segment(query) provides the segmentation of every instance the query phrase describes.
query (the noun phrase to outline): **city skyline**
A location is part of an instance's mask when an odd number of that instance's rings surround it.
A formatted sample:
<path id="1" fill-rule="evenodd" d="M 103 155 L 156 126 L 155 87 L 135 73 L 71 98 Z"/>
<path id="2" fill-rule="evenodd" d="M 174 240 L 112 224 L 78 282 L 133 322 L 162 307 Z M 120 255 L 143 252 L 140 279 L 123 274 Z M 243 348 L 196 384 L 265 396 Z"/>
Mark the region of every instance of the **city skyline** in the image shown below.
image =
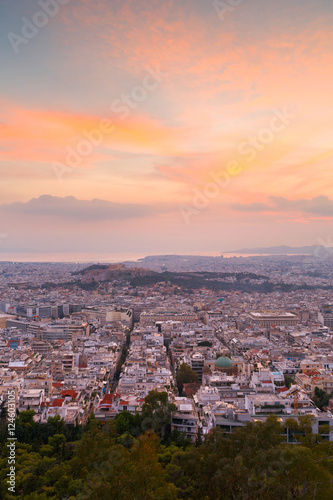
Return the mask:
<path id="1" fill-rule="evenodd" d="M 9 252 L 123 254 L 217 253 L 238 248 L 281 245 L 332 245 L 333 190 L 330 181 L 332 121 L 330 117 L 333 7 L 325 1 L 236 1 L 172 0 L 161 3 L 156 0 L 97 1 L 93 4 L 84 0 L 18 0 L 0 5 L 2 38 L 0 98 L 2 113 L 0 125 L 0 170 L 2 177 L 0 208 L 0 256 Z"/>

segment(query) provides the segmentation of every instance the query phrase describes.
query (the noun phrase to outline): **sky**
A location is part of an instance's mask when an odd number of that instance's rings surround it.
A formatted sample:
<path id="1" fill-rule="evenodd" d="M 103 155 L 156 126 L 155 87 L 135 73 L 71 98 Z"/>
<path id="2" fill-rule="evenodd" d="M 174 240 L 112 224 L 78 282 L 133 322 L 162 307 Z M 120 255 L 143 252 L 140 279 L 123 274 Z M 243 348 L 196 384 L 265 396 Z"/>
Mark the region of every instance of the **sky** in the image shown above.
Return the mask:
<path id="1" fill-rule="evenodd" d="M 0 252 L 53 253 L 135 254 L 208 253 L 262 246 L 284 245 L 299 246 L 330 242 L 332 237 L 333 199 L 333 95 L 333 3 L 328 0 L 55 0 L 0 0 L 0 45 Z"/>

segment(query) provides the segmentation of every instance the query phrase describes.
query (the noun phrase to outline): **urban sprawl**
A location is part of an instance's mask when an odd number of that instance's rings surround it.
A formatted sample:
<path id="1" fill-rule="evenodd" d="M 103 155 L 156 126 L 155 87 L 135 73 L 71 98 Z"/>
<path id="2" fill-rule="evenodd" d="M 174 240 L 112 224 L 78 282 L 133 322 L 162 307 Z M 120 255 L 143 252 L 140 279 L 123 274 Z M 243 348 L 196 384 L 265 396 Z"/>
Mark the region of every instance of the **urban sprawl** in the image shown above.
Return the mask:
<path id="1" fill-rule="evenodd" d="M 14 395 L 17 411 L 34 410 L 34 421 L 44 423 L 51 417 L 58 415 L 68 424 L 85 425 L 92 414 L 104 425 L 121 412 L 140 413 L 149 391 L 167 392 L 169 400 L 176 408 L 171 417 L 171 430 L 183 433 L 193 441 L 217 427 L 228 433 L 252 421 L 264 421 L 273 413 L 281 422 L 307 415 L 311 416 L 312 431 L 333 442 L 333 398 L 320 405 L 320 395 L 333 393 L 333 288 L 331 256 L 276 256 L 220 258 L 177 256 L 157 256 L 122 264 L 40 263 L 0 262 L 0 405 L 8 405 L 8 394 Z M 286 440 L 295 440 L 286 427 Z M 187 374 L 181 383 L 179 373 L 183 370 Z"/>

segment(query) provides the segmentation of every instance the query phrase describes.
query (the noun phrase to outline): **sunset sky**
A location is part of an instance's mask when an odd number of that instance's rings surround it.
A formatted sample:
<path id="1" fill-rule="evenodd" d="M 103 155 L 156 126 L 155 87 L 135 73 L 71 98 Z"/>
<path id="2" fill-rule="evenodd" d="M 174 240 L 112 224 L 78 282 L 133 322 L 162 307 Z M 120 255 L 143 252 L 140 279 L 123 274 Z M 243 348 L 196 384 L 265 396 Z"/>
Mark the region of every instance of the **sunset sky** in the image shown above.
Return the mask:
<path id="1" fill-rule="evenodd" d="M 91 252 L 95 254 L 209 253 L 248 247 L 279 245 L 317 245 L 319 240 L 332 243 L 333 195 L 333 2 L 325 0 L 107 0 L 3 0 L 0 5 L 1 46 L 0 117 L 0 252 Z"/>

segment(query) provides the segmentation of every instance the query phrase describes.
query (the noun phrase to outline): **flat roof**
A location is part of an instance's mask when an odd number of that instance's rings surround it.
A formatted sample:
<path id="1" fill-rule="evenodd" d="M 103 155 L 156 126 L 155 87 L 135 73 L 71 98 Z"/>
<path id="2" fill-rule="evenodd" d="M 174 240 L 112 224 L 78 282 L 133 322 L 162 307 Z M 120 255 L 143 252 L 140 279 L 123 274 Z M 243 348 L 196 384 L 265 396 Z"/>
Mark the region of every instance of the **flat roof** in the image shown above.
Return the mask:
<path id="1" fill-rule="evenodd" d="M 192 409 L 193 409 L 191 404 L 180 404 L 179 409 L 182 411 L 192 411 Z"/>
<path id="2" fill-rule="evenodd" d="M 252 310 L 249 314 L 252 316 L 259 318 L 273 318 L 277 317 L 290 318 L 297 318 L 297 315 L 292 313 L 284 312 L 276 312 L 272 311 L 262 312 L 252 312 Z"/>

